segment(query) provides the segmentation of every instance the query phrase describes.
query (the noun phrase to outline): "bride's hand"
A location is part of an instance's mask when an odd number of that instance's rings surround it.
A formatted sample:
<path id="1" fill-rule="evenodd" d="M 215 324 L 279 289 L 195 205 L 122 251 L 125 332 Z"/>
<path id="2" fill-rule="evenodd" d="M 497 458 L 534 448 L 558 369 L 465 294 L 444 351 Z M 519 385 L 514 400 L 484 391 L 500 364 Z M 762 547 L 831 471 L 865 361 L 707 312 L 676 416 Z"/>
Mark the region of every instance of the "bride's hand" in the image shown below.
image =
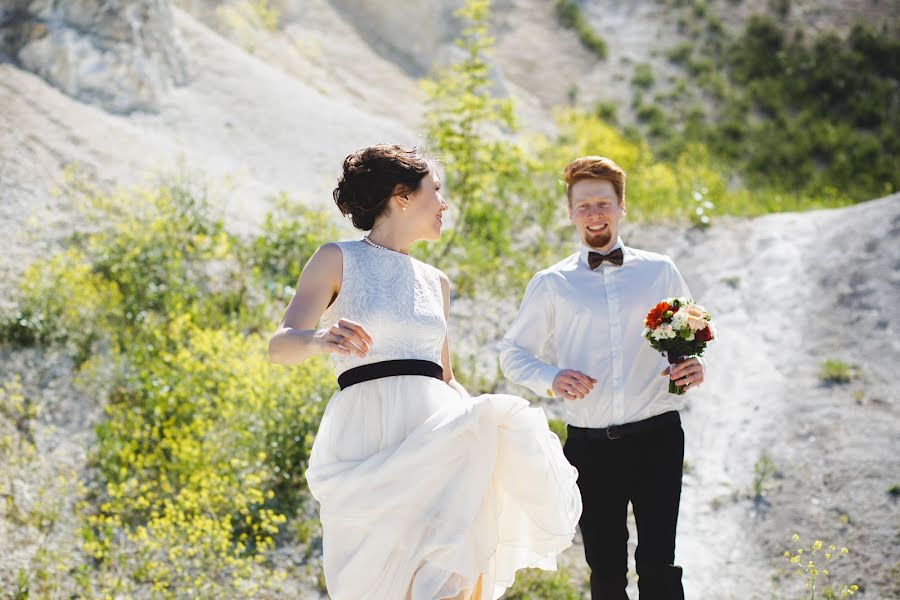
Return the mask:
<path id="1" fill-rule="evenodd" d="M 372 338 L 361 324 L 345 319 L 341 319 L 330 327 L 316 332 L 316 337 L 323 346 L 324 352 L 363 357 L 368 353 Z"/>

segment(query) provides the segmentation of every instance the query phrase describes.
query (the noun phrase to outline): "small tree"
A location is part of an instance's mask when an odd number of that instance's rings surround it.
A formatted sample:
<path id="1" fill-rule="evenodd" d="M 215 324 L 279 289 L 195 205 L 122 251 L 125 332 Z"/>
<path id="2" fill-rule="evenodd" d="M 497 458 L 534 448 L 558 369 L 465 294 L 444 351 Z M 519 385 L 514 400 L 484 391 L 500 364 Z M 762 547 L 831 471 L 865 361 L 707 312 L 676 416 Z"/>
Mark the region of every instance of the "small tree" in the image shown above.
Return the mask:
<path id="1" fill-rule="evenodd" d="M 429 99 L 429 110 L 426 122 L 427 137 L 431 148 L 445 166 L 445 183 L 455 219 L 452 228 L 446 231 L 440 242 L 420 249 L 420 254 L 438 266 L 452 271 L 458 293 L 470 295 L 474 292 L 474 280 L 490 274 L 494 277 L 510 273 L 509 268 L 501 268 L 516 242 L 511 232 L 521 232 L 534 218 L 523 219 L 530 200 L 537 197 L 533 175 L 540 170 L 513 139 L 517 129 L 511 100 L 496 96 L 487 57 L 494 43 L 488 29 L 490 0 L 467 0 L 456 14 L 465 22 L 462 34 L 455 44 L 464 52 L 462 60 L 445 68 L 423 84 Z"/>

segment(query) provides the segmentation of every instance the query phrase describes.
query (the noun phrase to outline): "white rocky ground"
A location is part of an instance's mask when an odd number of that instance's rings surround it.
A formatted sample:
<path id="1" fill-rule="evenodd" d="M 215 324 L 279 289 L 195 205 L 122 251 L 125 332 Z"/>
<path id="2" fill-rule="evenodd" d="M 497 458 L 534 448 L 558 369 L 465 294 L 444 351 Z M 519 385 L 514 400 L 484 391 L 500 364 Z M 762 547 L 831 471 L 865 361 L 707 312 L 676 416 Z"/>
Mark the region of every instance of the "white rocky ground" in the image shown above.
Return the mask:
<path id="1" fill-rule="evenodd" d="M 793 531 L 851 547 L 852 554 L 833 569 L 843 580 L 861 583 L 865 598 L 900 598 L 897 501 L 887 490 L 900 482 L 900 452 L 896 320 L 891 317 L 900 297 L 900 197 L 896 196 L 841 210 L 769 216 L 753 220 L 718 219 L 708 231 L 631 224 L 626 230 L 626 242 L 673 255 L 697 297 L 717 318 L 721 338 L 709 350 L 709 381 L 691 395 L 684 419 L 688 449 L 678 548 L 689 598 L 798 598 L 797 584 L 781 556 Z M 185 0 L 173 9 L 174 33 L 184 51 L 187 80 L 159 94 L 157 112 L 111 113 L 68 96 L 39 77 L 8 63 L 0 63 L 0 303 L 9 301 L 9 277 L 78 225 L 51 192 L 65 166 L 77 163 L 104 187 L 133 184 L 155 169 L 168 170 L 181 160 L 217 180 L 233 181 L 225 209 L 235 227 L 250 227 L 264 210 L 267 195 L 283 190 L 312 204 L 324 205 L 342 157 L 355 147 L 378 141 L 417 142 L 424 106 L 415 78 L 432 62 L 453 54 L 442 43 L 457 31 L 445 18 L 435 30 L 416 31 L 416 54 L 407 53 L 395 26 L 399 4 L 372 2 L 355 11 L 338 0 L 285 1 L 281 32 L 273 36 L 254 26 L 237 31 L 224 25 L 213 1 Z M 611 60 L 598 64 L 553 18 L 549 2 L 510 0 L 496 2 L 497 84 L 517 97 L 520 112 L 534 129 L 548 129 L 547 107 L 566 101 L 569 85 L 578 82 L 581 100 L 628 98 L 631 63 L 649 62 L 662 69 L 670 40 L 663 21 L 673 18 L 656 3 L 589 2 L 585 12 L 611 44 Z M 26 371 L 25 387 L 45 408 L 36 436 L 46 470 L 16 483 L 34 501 L 43 477 L 80 471 L 100 407 L 72 385 L 64 361 L 34 353 L 0 354 L 0 374 Z M 74 522 L 43 532 L 0 522 L 0 588 L 4 589 L 41 542 L 70 539 Z M 848 13 L 896 11 L 896 2 L 792 3 L 793 19 L 816 28 L 824 15 L 849 22 Z M 856 364 L 860 373 L 850 384 L 827 386 L 818 381 L 818 368 L 826 357 Z M 453 311 L 459 348 L 483 344 L 469 305 Z M 751 499 L 755 465 L 765 452 L 778 471 L 763 482 L 763 498 Z M 478 319 L 492 318 L 502 328 L 506 307 L 483 307 Z M 41 238 L 21 236 L 30 219 L 40 223 Z M 444 0 L 429 9 L 442 16 L 455 2 Z M 578 567 L 580 547 L 568 551 L 565 562 Z M 745 1 L 730 16 L 749 10 Z"/>

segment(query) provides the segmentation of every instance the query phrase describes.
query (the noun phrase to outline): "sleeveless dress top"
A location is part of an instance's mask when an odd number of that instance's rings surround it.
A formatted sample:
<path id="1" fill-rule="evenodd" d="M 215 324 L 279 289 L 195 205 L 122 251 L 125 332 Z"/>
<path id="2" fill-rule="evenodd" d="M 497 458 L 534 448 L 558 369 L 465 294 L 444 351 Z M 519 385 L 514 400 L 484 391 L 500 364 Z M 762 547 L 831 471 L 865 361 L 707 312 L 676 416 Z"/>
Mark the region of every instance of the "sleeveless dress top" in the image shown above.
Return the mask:
<path id="1" fill-rule="evenodd" d="M 313 446 L 306 476 L 311 492 L 319 503 L 323 534 L 324 573 L 329 596 L 335 600 L 433 600 L 480 593 L 482 598 L 499 598 L 514 580 L 516 570 L 528 567 L 556 570 L 556 556 L 571 544 L 582 507 L 574 468 L 566 461 L 558 438 L 549 429 L 544 411 L 515 396 L 494 394 L 464 399 L 442 380 L 416 375 L 402 375 L 360 382 L 334 394 L 326 408 Z M 343 317 L 362 324 L 374 339 L 366 358 L 332 354 L 336 375 L 357 366 L 386 360 L 417 359 L 439 363 L 447 329 L 438 270 L 409 256 L 355 241 L 338 243 L 343 256 L 343 274 L 340 294 L 322 316 L 326 326 Z"/>

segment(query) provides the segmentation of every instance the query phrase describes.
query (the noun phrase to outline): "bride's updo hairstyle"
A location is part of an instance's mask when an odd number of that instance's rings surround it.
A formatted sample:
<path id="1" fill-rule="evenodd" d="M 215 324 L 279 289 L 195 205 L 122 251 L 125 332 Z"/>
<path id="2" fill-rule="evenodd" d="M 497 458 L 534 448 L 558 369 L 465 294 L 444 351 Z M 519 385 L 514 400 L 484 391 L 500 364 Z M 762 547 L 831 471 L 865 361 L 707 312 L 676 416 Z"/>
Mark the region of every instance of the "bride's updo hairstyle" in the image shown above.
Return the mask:
<path id="1" fill-rule="evenodd" d="M 333 193 L 333 197 L 338 207 L 345 216 L 349 216 L 354 226 L 358 229 L 366 231 L 371 230 L 376 219 L 388 210 L 390 198 L 395 195 L 406 195 L 416 190 L 431 169 L 431 162 L 415 148 L 408 149 L 397 145 L 377 144 L 357 151 L 347 156 L 343 162 L 343 172 Z"/>

